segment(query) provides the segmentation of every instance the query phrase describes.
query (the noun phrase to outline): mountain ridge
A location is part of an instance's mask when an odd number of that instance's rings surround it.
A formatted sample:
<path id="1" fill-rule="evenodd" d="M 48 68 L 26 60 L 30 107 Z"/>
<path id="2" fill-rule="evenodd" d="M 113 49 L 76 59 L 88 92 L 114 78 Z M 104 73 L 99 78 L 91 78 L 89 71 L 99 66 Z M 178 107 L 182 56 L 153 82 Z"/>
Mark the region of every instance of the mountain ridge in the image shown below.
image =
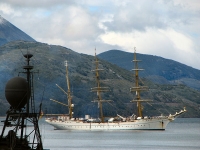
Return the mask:
<path id="1" fill-rule="evenodd" d="M 200 90 L 200 86 L 196 85 L 200 83 L 200 70 L 191 67 L 173 60 L 168 59 L 158 56 L 143 54 L 138 53 L 137 56 L 138 61 L 139 60 L 143 60 L 139 63 L 139 68 L 145 68 L 145 72 L 149 74 L 145 74 L 144 72 L 140 72 L 140 75 L 154 81 L 154 82 L 161 83 L 181 84 L 185 84 L 196 89 Z M 125 69 L 130 70 L 134 67 L 130 63 L 133 59 L 133 53 L 126 52 L 119 50 L 111 50 L 98 54 L 98 57 L 105 60 L 109 62 L 117 65 Z M 154 78 L 158 78 L 159 79 L 154 79 Z M 193 80 L 190 79 L 195 79 Z"/>
<path id="2" fill-rule="evenodd" d="M 66 78 L 66 69 L 64 65 L 64 61 L 67 60 L 69 69 L 69 75 L 73 97 L 73 103 L 75 104 L 74 113 L 74 117 L 84 117 L 83 114 L 90 114 L 91 116 L 98 117 L 98 105 L 90 102 L 95 99 L 96 94 L 90 92 L 90 88 L 95 87 L 94 74 L 90 71 L 95 68 L 94 63 L 94 56 L 84 54 L 80 54 L 68 48 L 60 46 L 50 45 L 44 43 L 34 42 L 22 42 L 16 41 L 0 46 L 0 61 L 1 65 L 0 70 L 0 81 L 2 86 L 0 86 L 0 105 L 9 107 L 6 101 L 4 93 L 5 84 L 9 79 L 18 75 L 23 76 L 23 74 L 18 74 L 23 70 L 22 68 L 26 63 L 22 55 L 22 54 L 27 52 L 34 54 L 33 58 L 31 60 L 30 64 L 34 66 L 34 71 L 39 73 L 34 76 L 35 82 L 34 81 L 36 105 L 37 106 L 43 101 L 43 109 L 44 113 L 68 113 L 67 108 L 61 105 L 55 103 L 49 100 L 50 98 L 66 103 L 67 96 L 61 90 L 57 88 L 56 84 L 57 84 L 64 89 L 67 89 Z M 168 112 L 172 113 L 172 114 L 186 106 L 188 112 L 183 115 L 183 117 L 196 117 L 200 116 L 199 109 L 199 105 L 198 97 L 200 97 L 200 91 L 194 90 L 184 85 L 176 85 L 176 86 L 168 84 L 164 85 L 156 84 L 142 77 L 143 81 L 147 86 L 151 87 L 150 91 L 141 94 L 142 98 L 154 100 L 153 107 L 145 103 L 143 104 L 144 110 L 144 114 L 160 115 L 160 111 L 169 116 Z M 105 70 L 99 74 L 102 82 L 102 86 L 109 87 L 111 91 L 102 95 L 104 99 L 109 99 L 115 101 L 111 105 L 107 103 L 103 103 L 104 116 L 113 116 L 117 113 L 123 116 L 132 115 L 136 110 L 136 103 L 129 103 L 134 97 L 134 93 L 130 93 L 129 89 L 134 85 L 133 73 L 116 65 L 99 58 L 100 63 L 99 68 Z M 1 115 L 4 112 L 0 112 Z"/>
<path id="3" fill-rule="evenodd" d="M 5 19 L 0 15 L 0 45 L 2 45 L 12 41 L 35 41 L 34 39 L 18 28 Z"/>

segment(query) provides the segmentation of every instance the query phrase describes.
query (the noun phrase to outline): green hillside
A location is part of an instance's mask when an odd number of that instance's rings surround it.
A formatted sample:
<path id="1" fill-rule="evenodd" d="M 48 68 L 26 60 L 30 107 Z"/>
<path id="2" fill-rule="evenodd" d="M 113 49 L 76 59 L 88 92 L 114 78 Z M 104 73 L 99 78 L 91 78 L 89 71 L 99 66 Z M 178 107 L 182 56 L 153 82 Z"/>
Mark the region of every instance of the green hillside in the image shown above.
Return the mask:
<path id="1" fill-rule="evenodd" d="M 49 100 L 50 98 L 66 103 L 67 96 L 55 85 L 57 84 L 64 89 L 67 90 L 66 79 L 65 72 L 66 74 L 66 69 L 64 65 L 64 61 L 67 60 L 69 65 L 69 75 L 73 97 L 73 103 L 75 104 L 74 113 L 74 117 L 83 117 L 87 114 L 96 117 L 98 116 L 98 104 L 90 102 L 96 98 L 96 93 L 90 92 L 90 88 L 95 87 L 94 74 L 90 71 L 94 69 L 94 56 L 77 53 L 70 49 L 64 47 L 34 42 L 12 42 L 0 47 L 0 61 L 1 65 L 0 70 L 0 79 L 1 83 L 0 90 L 0 108 L 5 108 L 9 106 L 5 99 L 4 92 L 5 85 L 10 78 L 17 76 L 19 71 L 23 71 L 22 66 L 26 64 L 25 60 L 22 55 L 22 53 L 31 52 L 34 56 L 30 63 L 35 66 L 33 71 L 40 73 L 35 73 L 34 80 L 35 94 L 35 98 L 38 106 L 41 101 L 43 104 L 43 111 L 46 113 L 67 113 L 68 111 L 66 107 L 53 102 Z M 200 106 L 199 98 L 200 92 L 196 90 L 183 85 L 156 84 L 144 77 L 143 80 L 140 84 L 144 84 L 150 87 L 149 91 L 142 93 L 142 98 L 155 100 L 151 104 L 145 103 L 143 104 L 144 110 L 144 115 L 159 115 L 162 113 L 166 115 L 172 114 L 186 106 L 188 112 L 181 117 L 200 117 L 199 104 Z M 110 63 L 104 60 L 100 59 L 100 68 L 105 70 L 100 73 L 100 75 L 102 86 L 106 86 L 110 88 L 109 92 L 103 94 L 103 99 L 113 100 L 113 103 L 104 103 L 103 106 L 105 116 L 112 116 L 118 114 L 124 116 L 131 115 L 136 112 L 136 103 L 129 103 L 135 97 L 135 93 L 130 93 L 129 91 L 130 87 L 134 86 L 133 72 Z M 0 115 L 5 114 L 5 109 L 0 109 Z M 21 77 L 24 74 L 19 74 Z"/>
<path id="2" fill-rule="evenodd" d="M 140 74 L 141 76 L 149 79 L 156 83 L 169 84 L 184 84 L 193 88 L 200 90 L 200 70 L 196 69 L 193 68 L 175 61 L 156 56 L 150 55 L 141 54 L 137 54 L 137 59 L 139 60 L 143 60 L 139 63 L 139 67 L 145 69 L 145 71 L 141 71 Z M 111 50 L 105 52 L 98 55 L 98 57 L 105 60 L 109 62 L 117 65 L 125 69 L 130 70 L 133 68 L 133 63 L 130 62 L 133 60 L 133 53 L 126 52 L 118 50 Z"/>

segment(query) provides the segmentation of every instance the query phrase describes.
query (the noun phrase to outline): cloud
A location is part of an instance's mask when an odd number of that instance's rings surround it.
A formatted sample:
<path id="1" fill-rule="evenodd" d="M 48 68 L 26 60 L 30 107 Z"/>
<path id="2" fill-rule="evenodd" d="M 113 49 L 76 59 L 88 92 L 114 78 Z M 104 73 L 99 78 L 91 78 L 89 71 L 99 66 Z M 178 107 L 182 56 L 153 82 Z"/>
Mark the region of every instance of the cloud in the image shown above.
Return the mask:
<path id="1" fill-rule="evenodd" d="M 104 25 L 110 30 L 114 31 L 129 32 L 133 30 L 137 30 L 144 31 L 147 27 L 158 28 L 164 29 L 169 27 L 170 26 L 176 27 L 178 25 L 191 23 L 191 15 L 195 15 L 195 12 L 190 10 L 186 6 L 184 7 L 177 2 L 175 5 L 174 1 L 170 0 L 165 1 L 165 0 L 156 1 L 154 0 L 142 0 L 138 1 L 130 1 L 125 5 L 118 5 L 115 9 L 113 13 L 114 14 L 112 22 L 105 22 Z M 188 7 L 190 8 L 190 4 Z"/>
<path id="2" fill-rule="evenodd" d="M 92 55 L 94 54 L 94 48 L 96 47 L 98 53 L 112 49 L 123 49 L 121 50 L 132 52 L 134 47 L 137 47 L 138 52 L 148 54 L 156 55 L 175 60 L 200 69 L 198 59 L 192 59 L 200 56 L 199 52 L 200 44 L 200 32 L 199 28 L 200 24 L 200 20 L 199 16 L 200 12 L 200 5 L 199 0 L 132 0 L 103 0 L 99 1 L 89 0 L 76 0 L 72 1 L 60 0 L 43 0 L 39 1 L 25 0 L 0 0 L 0 14 L 6 19 L 19 28 L 38 41 L 50 44 L 61 45 L 72 49 L 75 51 Z"/>
<path id="3" fill-rule="evenodd" d="M 200 53 L 196 53 L 195 50 L 195 44 L 192 40 L 192 38 L 185 35 L 174 30 L 170 28 L 166 29 L 167 30 L 152 28 L 146 28 L 144 32 L 135 31 L 127 33 L 118 32 L 108 32 L 100 36 L 103 42 L 109 44 L 114 45 L 118 45 L 122 49 L 130 52 L 134 52 L 134 47 L 136 47 L 137 51 L 140 53 L 155 55 L 164 57 L 165 58 L 172 59 L 189 65 L 198 68 L 198 63 L 199 59 L 193 59 L 200 57 Z"/>
<path id="4" fill-rule="evenodd" d="M 1 14 L 8 15 L 14 14 L 14 10 L 10 7 L 10 5 L 4 3 L 0 5 L 0 10 Z"/>
<path id="5" fill-rule="evenodd" d="M 1 3 L 9 4 L 11 7 L 15 7 L 17 9 L 19 8 L 24 9 L 43 8 L 41 9 L 46 8 L 44 9 L 49 8 L 55 7 L 59 5 L 61 6 L 63 5 L 70 6 L 68 5 L 73 5 L 74 3 L 73 1 L 59 0 L 43 0 L 37 1 L 29 0 L 23 1 L 25 0 L 1 0 Z"/>

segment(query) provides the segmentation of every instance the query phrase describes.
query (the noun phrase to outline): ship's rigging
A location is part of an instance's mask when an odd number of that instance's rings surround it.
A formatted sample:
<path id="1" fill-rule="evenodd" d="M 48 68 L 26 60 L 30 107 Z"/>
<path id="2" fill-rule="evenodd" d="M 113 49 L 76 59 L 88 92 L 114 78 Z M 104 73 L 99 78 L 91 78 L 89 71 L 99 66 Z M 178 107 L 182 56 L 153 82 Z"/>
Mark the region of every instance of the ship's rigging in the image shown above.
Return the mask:
<path id="1" fill-rule="evenodd" d="M 73 117 L 73 112 L 74 104 L 72 104 L 72 96 L 70 88 L 70 83 L 68 73 L 68 63 L 69 62 L 65 61 L 66 70 L 66 74 L 67 88 L 67 92 L 57 84 L 56 85 L 57 87 L 67 95 L 67 101 L 68 105 L 53 99 L 50 99 L 50 100 L 60 104 L 68 107 L 69 120 L 70 119 L 74 118 Z"/>
<path id="2" fill-rule="evenodd" d="M 109 89 L 108 87 L 101 87 L 100 84 L 100 76 L 99 72 L 102 71 L 103 71 L 103 69 L 99 69 L 99 61 L 96 55 L 96 48 L 95 50 L 95 70 L 91 70 L 94 72 L 95 72 L 96 83 L 96 87 L 92 88 L 91 89 L 92 92 L 96 92 L 97 94 L 97 99 L 96 99 L 93 101 L 91 102 L 97 102 L 98 104 L 99 109 L 100 113 L 101 122 L 103 123 L 104 122 L 104 118 L 102 104 L 104 102 L 112 102 L 112 100 L 103 100 L 101 94 L 102 92 L 106 92 L 110 90 Z"/>
<path id="3" fill-rule="evenodd" d="M 142 100 L 140 97 L 140 93 L 141 91 L 145 91 L 149 89 L 148 88 L 147 86 L 140 86 L 139 83 L 139 71 L 145 70 L 143 69 L 138 68 L 138 62 L 142 61 L 141 60 L 137 60 L 136 55 L 136 48 L 134 48 L 134 58 L 133 60 L 135 67 L 134 69 L 131 69 L 136 73 L 134 74 L 135 78 L 135 86 L 130 88 L 130 89 L 131 92 L 135 92 L 136 94 L 136 98 L 130 102 L 136 102 L 137 104 L 137 116 L 139 117 L 143 117 L 142 108 L 142 104 L 140 103 L 145 102 L 149 102 L 153 100 Z"/>

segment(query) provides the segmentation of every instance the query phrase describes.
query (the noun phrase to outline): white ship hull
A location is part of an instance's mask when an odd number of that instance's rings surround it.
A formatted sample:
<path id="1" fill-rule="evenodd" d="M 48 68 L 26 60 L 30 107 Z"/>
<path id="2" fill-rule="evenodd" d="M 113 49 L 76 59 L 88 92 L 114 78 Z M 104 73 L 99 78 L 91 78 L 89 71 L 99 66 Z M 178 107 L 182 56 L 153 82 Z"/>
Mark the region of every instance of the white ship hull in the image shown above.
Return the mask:
<path id="1" fill-rule="evenodd" d="M 47 119 L 46 122 L 55 127 L 55 129 L 62 130 L 165 130 L 166 127 L 169 122 L 172 121 L 171 119 L 167 118 L 162 119 L 160 118 L 155 118 L 153 119 L 147 119 L 135 120 L 132 122 L 116 122 L 108 123 L 110 122 L 102 123 L 91 123 L 79 121 L 65 121 L 51 120 Z"/>
<path id="2" fill-rule="evenodd" d="M 69 119 L 65 119 L 64 115 L 63 117 L 59 115 L 57 120 L 53 119 L 46 119 L 46 122 L 55 127 L 55 129 L 62 130 L 165 130 L 169 122 L 172 121 L 178 116 L 186 111 L 185 108 L 178 113 L 174 114 L 175 115 L 163 116 L 163 115 L 156 117 L 143 117 L 142 112 L 142 107 L 141 103 L 144 102 L 148 102 L 151 100 L 141 100 L 140 97 L 140 92 L 149 89 L 145 86 L 140 86 L 139 83 L 138 73 L 141 69 L 138 68 L 137 64 L 138 60 L 136 58 L 136 52 L 134 52 L 134 58 L 133 62 L 135 63 L 135 69 L 133 69 L 135 72 L 135 87 L 130 88 L 131 93 L 132 92 L 136 92 L 136 98 L 131 101 L 132 102 L 136 102 L 137 104 L 137 113 L 138 111 L 137 117 L 134 115 L 127 117 L 123 117 L 117 114 L 118 118 L 109 118 L 108 122 L 104 123 L 104 119 L 102 105 L 103 102 L 109 102 L 112 100 L 103 100 L 101 96 L 101 92 L 103 92 L 108 91 L 108 87 L 100 87 L 99 75 L 99 71 L 103 69 L 98 69 L 99 62 L 96 56 L 96 51 L 95 54 L 95 61 L 96 67 L 94 71 L 95 71 L 95 76 L 97 84 L 96 87 L 92 88 L 91 89 L 92 92 L 96 92 L 97 94 L 97 98 L 92 102 L 98 102 L 98 106 L 100 111 L 99 122 L 99 123 L 92 121 L 89 117 L 85 117 L 85 121 L 81 120 L 77 120 L 71 115 L 73 114 L 72 110 L 74 106 L 71 102 L 70 89 L 69 81 L 68 76 L 68 69 L 65 70 L 67 70 L 67 74 L 68 92 L 65 92 L 62 88 L 58 87 L 68 95 L 68 99 L 69 115 Z M 119 121 L 119 117 L 120 119 L 122 121 Z"/>

